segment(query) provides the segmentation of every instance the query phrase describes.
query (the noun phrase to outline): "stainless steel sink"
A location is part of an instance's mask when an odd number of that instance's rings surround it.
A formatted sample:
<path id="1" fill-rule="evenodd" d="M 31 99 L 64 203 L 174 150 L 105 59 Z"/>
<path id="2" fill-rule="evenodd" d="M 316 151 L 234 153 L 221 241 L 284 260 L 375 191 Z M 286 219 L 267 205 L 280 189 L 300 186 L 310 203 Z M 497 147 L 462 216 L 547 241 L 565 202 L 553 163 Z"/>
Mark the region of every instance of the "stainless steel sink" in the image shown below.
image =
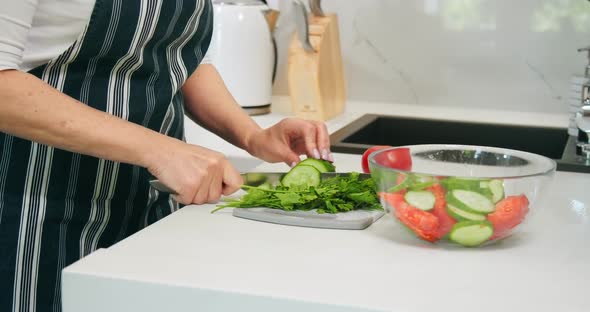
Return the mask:
<path id="1" fill-rule="evenodd" d="M 575 138 L 568 135 L 566 128 L 555 128 L 492 124 L 413 118 L 408 118 L 369 114 L 361 117 L 335 133 L 331 135 L 332 151 L 343 153 L 361 154 L 368 148 L 375 145 L 386 145 L 395 146 L 419 144 L 461 144 L 491 146 L 520 150 L 542 155 L 556 160 L 558 164 L 557 170 L 590 173 L 590 164 L 583 162 L 575 153 Z"/>

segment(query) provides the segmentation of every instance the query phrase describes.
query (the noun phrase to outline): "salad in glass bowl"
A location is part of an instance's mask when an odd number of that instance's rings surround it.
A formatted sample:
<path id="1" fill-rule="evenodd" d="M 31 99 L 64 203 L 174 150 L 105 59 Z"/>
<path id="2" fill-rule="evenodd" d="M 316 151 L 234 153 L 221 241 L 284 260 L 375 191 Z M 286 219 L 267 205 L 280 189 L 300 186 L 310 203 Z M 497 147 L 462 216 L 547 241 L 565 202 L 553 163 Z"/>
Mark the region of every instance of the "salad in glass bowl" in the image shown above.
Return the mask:
<path id="1" fill-rule="evenodd" d="M 366 166 L 376 184 L 378 196 L 386 212 L 394 216 L 398 225 L 405 227 L 414 235 L 423 240 L 434 243 L 452 243 L 467 247 L 475 247 L 491 243 L 511 236 L 528 220 L 535 209 L 536 199 L 547 183 L 552 179 L 556 166 L 555 161 L 539 155 L 515 150 L 492 147 L 460 145 L 415 145 L 399 147 L 378 147 L 365 153 Z"/>

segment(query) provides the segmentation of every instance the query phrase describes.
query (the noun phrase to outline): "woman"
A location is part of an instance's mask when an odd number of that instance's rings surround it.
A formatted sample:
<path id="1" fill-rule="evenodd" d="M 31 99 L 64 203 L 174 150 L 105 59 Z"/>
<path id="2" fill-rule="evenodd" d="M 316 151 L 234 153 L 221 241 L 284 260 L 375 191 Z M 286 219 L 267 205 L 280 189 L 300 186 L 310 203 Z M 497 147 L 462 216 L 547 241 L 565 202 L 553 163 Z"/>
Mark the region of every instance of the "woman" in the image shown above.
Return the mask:
<path id="1" fill-rule="evenodd" d="M 327 131 L 323 124 L 289 118 L 268 129 L 260 129 L 233 100 L 213 66 L 201 63 L 210 42 L 212 27 L 212 6 L 209 0 L 79 0 L 73 1 L 31 0 L 6 0 L 0 10 L 0 157 L 0 311 L 60 311 L 60 273 L 62 268 L 98 248 L 107 247 L 176 210 L 178 205 L 214 201 L 237 190 L 242 181 L 239 174 L 220 153 L 183 142 L 183 113 L 227 140 L 266 161 L 296 163 L 301 153 L 311 157 L 330 159 Z M 147 181 L 154 176 L 179 193 L 175 199 L 150 188 Z"/>

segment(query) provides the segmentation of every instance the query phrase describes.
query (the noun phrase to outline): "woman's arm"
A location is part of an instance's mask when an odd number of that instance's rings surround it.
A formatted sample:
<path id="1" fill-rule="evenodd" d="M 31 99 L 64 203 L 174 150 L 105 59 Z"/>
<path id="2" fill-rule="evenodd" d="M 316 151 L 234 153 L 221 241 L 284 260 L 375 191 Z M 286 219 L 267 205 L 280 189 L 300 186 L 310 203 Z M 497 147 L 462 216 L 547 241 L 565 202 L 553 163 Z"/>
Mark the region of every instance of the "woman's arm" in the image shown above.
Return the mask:
<path id="1" fill-rule="evenodd" d="M 332 160 L 327 129 L 323 123 L 296 119 L 286 119 L 267 129 L 261 129 L 241 108 L 229 92 L 219 74 L 212 64 L 201 64 L 186 82 L 182 89 L 185 97 L 185 106 L 187 114 L 196 122 L 233 144 L 264 160 L 271 162 L 285 162 L 291 165 L 299 161 L 299 154 L 305 154 L 309 157 L 322 158 L 328 160 Z"/>
<path id="2" fill-rule="evenodd" d="M 158 145 L 168 143 L 170 139 L 158 133 L 92 108 L 77 101 L 53 88 L 33 75 L 15 70 L 0 71 L 0 131 L 23 138 L 74 152 L 90 155 L 101 158 L 148 167 L 150 162 L 148 156 L 153 154 L 157 149 Z"/>
<path id="3" fill-rule="evenodd" d="M 15 70 L 0 71 L 0 131 L 20 137 L 66 150 L 93 156 L 114 161 L 128 163 L 144 167 L 170 187 L 179 193 L 178 200 L 183 203 L 201 203 L 211 200 L 217 200 L 221 192 L 227 194 L 236 190 L 242 182 L 239 175 L 221 154 L 171 138 L 83 104 L 53 88 L 35 76 Z"/>
<path id="4" fill-rule="evenodd" d="M 185 99 L 185 106 L 187 115 L 194 121 L 218 135 L 234 145 L 243 149 L 248 149 L 248 141 L 251 136 L 262 129 L 245 113 L 228 91 L 222 79 L 214 66 L 210 64 L 201 64 L 185 83 L 182 89 Z"/>

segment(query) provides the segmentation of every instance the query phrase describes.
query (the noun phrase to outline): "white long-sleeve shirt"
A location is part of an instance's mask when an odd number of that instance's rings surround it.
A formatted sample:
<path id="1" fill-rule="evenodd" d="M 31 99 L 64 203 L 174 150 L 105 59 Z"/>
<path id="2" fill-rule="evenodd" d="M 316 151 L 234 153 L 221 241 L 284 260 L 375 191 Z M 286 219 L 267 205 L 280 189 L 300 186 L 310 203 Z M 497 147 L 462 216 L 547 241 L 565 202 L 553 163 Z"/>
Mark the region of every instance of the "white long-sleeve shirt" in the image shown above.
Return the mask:
<path id="1" fill-rule="evenodd" d="M 64 52 L 73 44 L 83 31 L 90 19 L 96 0 L 0 0 L 0 70 L 13 69 L 28 71 L 34 68 L 47 63 Z M 209 52 L 202 63 L 209 63 L 210 57 Z"/>

